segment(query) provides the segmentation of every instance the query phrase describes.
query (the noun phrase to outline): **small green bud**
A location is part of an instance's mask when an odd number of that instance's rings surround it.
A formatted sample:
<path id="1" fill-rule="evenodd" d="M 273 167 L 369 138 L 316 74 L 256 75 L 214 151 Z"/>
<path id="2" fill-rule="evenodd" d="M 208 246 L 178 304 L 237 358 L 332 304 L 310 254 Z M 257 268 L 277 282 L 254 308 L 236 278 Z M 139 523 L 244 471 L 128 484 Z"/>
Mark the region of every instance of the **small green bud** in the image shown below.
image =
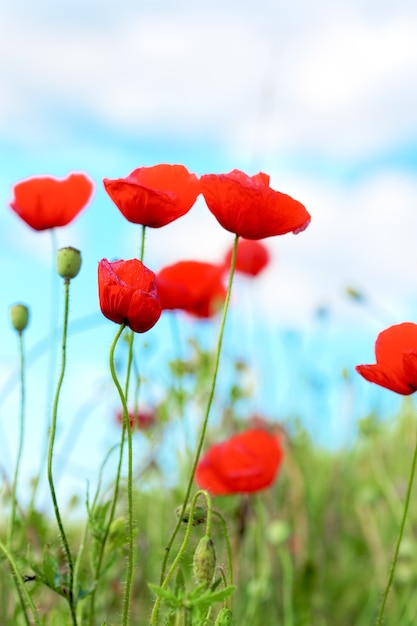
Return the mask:
<path id="1" fill-rule="evenodd" d="M 113 520 L 110 526 L 109 535 L 109 544 L 113 547 L 120 547 L 126 543 L 126 523 L 124 517 L 120 517 Z"/>
<path id="2" fill-rule="evenodd" d="M 223 607 L 218 614 L 215 622 L 215 626 L 232 626 L 234 625 L 234 621 L 232 612 L 229 608 L 225 607 Z"/>
<path id="3" fill-rule="evenodd" d="M 20 333 L 21 332 L 26 329 L 29 321 L 29 311 L 28 307 L 22 304 L 14 304 L 10 309 L 10 317 L 11 323 L 14 329 Z"/>
<path id="4" fill-rule="evenodd" d="M 211 537 L 205 535 L 200 540 L 194 553 L 193 562 L 193 573 L 198 584 L 205 583 L 208 587 L 213 579 L 216 563 L 216 559 L 214 543 Z"/>
<path id="5" fill-rule="evenodd" d="M 202 523 L 206 521 L 207 517 L 207 512 L 205 508 L 198 505 L 194 507 L 193 514 L 192 525 L 195 526 Z M 192 506 L 189 503 L 186 508 L 182 518 L 182 522 L 187 523 L 189 522 L 190 514 Z M 176 511 L 177 518 L 181 514 L 182 506 L 177 506 Z"/>
<path id="6" fill-rule="evenodd" d="M 57 271 L 60 276 L 65 279 L 70 279 L 75 277 L 79 273 L 81 265 L 81 255 L 80 251 L 72 247 L 66 247 L 58 250 L 57 257 Z"/>

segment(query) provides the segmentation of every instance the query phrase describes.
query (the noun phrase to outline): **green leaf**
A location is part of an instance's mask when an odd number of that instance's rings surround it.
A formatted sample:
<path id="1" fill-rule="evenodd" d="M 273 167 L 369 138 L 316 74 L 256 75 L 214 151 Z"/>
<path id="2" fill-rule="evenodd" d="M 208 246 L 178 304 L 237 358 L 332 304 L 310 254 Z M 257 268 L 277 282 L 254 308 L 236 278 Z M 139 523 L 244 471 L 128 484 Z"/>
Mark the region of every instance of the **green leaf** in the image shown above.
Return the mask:
<path id="1" fill-rule="evenodd" d="M 175 594 L 170 591 L 152 583 L 148 583 L 148 586 L 153 593 L 157 596 L 161 598 L 167 604 L 173 608 L 179 607 L 181 600 L 177 598 Z"/>
<path id="2" fill-rule="evenodd" d="M 208 606 L 213 605 L 218 602 L 221 602 L 233 594 L 237 586 L 231 585 L 223 589 L 215 592 L 209 591 L 199 597 L 195 598 L 193 601 L 193 606 Z"/>

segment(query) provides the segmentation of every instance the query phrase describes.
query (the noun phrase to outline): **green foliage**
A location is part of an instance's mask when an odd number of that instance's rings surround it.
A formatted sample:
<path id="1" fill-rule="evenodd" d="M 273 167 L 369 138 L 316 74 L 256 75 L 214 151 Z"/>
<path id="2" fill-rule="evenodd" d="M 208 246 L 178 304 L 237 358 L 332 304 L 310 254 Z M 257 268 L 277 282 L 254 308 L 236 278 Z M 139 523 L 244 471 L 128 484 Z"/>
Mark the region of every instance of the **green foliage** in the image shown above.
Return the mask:
<path id="1" fill-rule="evenodd" d="M 258 494 L 219 497 L 213 500 L 213 511 L 208 497 L 182 507 L 186 477 L 190 474 L 190 457 L 172 445 L 170 450 L 178 468 L 173 487 L 167 485 L 154 453 L 171 423 L 182 420 L 186 414 L 201 413 L 213 367 L 213 355 L 192 342 L 188 355 L 169 364 L 170 378 L 157 410 L 159 418 L 152 431 L 146 433 L 150 452 L 149 463 L 139 459 L 134 498 L 134 539 L 135 559 L 130 624 L 147 626 L 155 597 L 160 601 L 157 625 L 196 626 L 247 624 L 254 626 L 367 626 L 374 623 L 387 577 L 400 521 L 417 430 L 417 416 L 410 398 L 405 401 L 401 413 L 382 423 L 374 413 L 358 423 L 357 439 L 348 447 L 334 451 L 320 449 L 298 424 L 274 425 L 283 442 L 286 457 L 274 486 Z M 112 484 L 103 485 L 102 470 L 110 455 L 110 450 L 101 467 L 98 488 L 92 500 L 86 498 L 86 519 L 65 524 L 74 560 L 74 589 L 78 626 L 119 626 L 125 577 L 127 548 L 126 483 L 121 479 L 116 509 L 112 511 Z M 42 626 L 68 624 L 68 568 L 54 521 L 31 504 L 26 508 L 18 506 L 11 549 L 26 589 L 38 610 Z M 416 623 L 417 601 L 414 591 L 417 584 L 417 507 L 411 506 L 385 620 L 386 625 L 412 626 Z M 244 401 L 251 392 L 247 364 L 237 362 L 229 371 L 231 377 L 223 395 L 216 398 L 215 417 L 208 431 L 207 443 L 241 428 L 248 420 L 240 417 Z M 0 555 L 0 625 L 5 626 L 31 626 L 23 610 L 28 601 L 20 595 L 6 556 Z M 168 583 L 161 582 L 161 564 L 165 556 L 167 542 L 181 514 L 182 525 L 169 554 L 167 571 L 179 553 L 180 558 Z M 10 510 L 10 495 L 4 490 L 3 510 Z M 196 555 L 199 568 L 203 563 L 204 576 L 196 575 Z M 7 519 L 1 532 L 6 537 Z M 216 545 L 215 561 L 211 550 Z"/>

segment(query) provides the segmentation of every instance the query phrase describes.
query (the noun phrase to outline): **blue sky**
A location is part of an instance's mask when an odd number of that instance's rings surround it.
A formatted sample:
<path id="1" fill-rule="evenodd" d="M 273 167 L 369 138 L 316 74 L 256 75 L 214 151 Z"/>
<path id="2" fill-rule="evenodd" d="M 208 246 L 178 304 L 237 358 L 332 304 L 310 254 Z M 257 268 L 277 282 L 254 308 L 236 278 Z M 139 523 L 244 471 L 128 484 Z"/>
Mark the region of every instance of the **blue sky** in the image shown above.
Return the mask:
<path id="1" fill-rule="evenodd" d="M 287 380 L 277 390 L 257 363 L 260 408 L 276 418 L 301 411 L 310 424 L 339 441 L 349 432 L 350 419 L 373 406 L 392 408 L 393 395 L 356 380 L 354 412 L 339 420 L 344 391 L 338 394 L 341 368 L 372 360 L 375 335 L 387 324 L 417 319 L 417 175 L 417 8 L 412 1 L 386 2 L 355 0 L 277 3 L 270 0 L 248 1 L 111 1 L 56 2 L 20 0 L 0 4 L 0 175 L 2 251 L 0 255 L 3 331 L 0 370 L 6 385 L 15 356 L 15 338 L 6 322 L 8 304 L 21 300 L 31 305 L 32 321 L 26 338 L 29 350 L 46 334 L 50 317 L 50 243 L 48 233 L 33 233 L 6 208 L 14 182 L 35 174 L 65 175 L 71 171 L 85 171 L 97 184 L 92 204 L 72 225 L 58 232 L 58 244 L 78 247 L 83 253 L 83 271 L 73 284 L 72 316 L 96 315 L 92 329 L 74 339 L 72 375 L 81 372 L 87 388 L 77 391 L 81 405 L 106 376 L 105 356 L 115 328 L 100 317 L 97 304 L 96 271 L 98 259 L 136 256 L 140 230 L 124 221 L 102 189 L 102 177 L 117 178 L 140 166 L 163 162 L 182 163 L 199 174 L 239 168 L 252 175 L 261 169 L 270 174 L 272 186 L 304 202 L 312 216 L 311 226 L 303 234 L 267 240 L 273 263 L 255 285 L 238 284 L 234 301 L 243 327 L 253 315 L 271 334 L 296 332 L 299 340 L 279 365 Z M 201 201 L 180 221 L 147 235 L 146 262 L 154 269 L 185 257 L 217 261 L 231 242 L 231 235 L 222 230 Z M 306 400 L 298 406 L 297 385 L 317 377 L 330 392 L 313 412 Z M 28 391 L 31 413 L 45 413 L 44 402 L 36 393 L 45 375 L 46 360 L 41 356 Z M 102 450 L 117 433 L 108 431 L 106 411 L 97 407 L 87 439 L 102 427 Z M 366 292 L 371 304 L 368 311 L 345 298 L 344 289 L 348 284 Z M 316 310 L 327 307 L 326 352 L 322 352 Z M 244 350 L 261 364 L 257 337 Z M 13 394 L 0 415 L 9 430 L 5 416 L 17 406 Z M 32 422 L 30 437 L 35 442 L 39 426 Z M 297 367 L 288 365 L 297 346 Z M 13 449 L 14 433 L 9 432 L 7 446 Z M 86 335 L 92 346 L 85 351 Z"/>

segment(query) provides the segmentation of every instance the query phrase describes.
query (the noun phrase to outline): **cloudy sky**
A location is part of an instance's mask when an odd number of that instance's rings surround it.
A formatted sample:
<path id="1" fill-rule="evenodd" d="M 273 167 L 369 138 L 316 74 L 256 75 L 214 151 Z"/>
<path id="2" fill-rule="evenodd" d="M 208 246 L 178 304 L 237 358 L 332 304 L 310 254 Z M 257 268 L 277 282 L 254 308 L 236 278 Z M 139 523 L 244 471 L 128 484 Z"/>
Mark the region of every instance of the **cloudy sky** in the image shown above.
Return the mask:
<path id="1" fill-rule="evenodd" d="M 59 4 L 48 0 L 0 2 L 0 175 L 2 251 L 0 255 L 2 309 L 19 300 L 30 304 L 32 311 L 30 349 L 45 335 L 49 318 L 50 274 L 50 242 L 48 234 L 31 232 L 7 207 L 14 182 L 35 174 L 65 175 L 71 171 L 85 171 L 97 184 L 91 205 L 71 226 L 58 232 L 59 244 L 81 248 L 84 270 L 74 286 L 73 317 L 97 313 L 96 272 L 98 259 L 136 256 L 140 231 L 125 222 L 102 190 L 102 177 L 117 178 L 144 164 L 182 163 L 198 174 L 228 171 L 236 167 L 252 174 L 261 170 L 271 174 L 271 185 L 305 203 L 313 219 L 306 232 L 265 241 L 274 261 L 251 291 L 255 294 L 253 308 L 272 327 L 293 327 L 311 335 L 318 309 L 327 308 L 335 359 L 326 369 L 372 360 L 374 336 L 387 324 L 417 319 L 417 5 L 411 1 L 350 0 L 280 3 L 271 0 L 149 1 L 79 0 Z M 184 219 L 148 235 L 145 260 L 153 269 L 182 258 L 219 259 L 231 242 L 231 235 L 222 230 L 201 201 Z M 4 321 L 5 336 L 1 367 L 7 374 L 15 351 L 14 337 Z M 94 344 L 108 346 L 114 328 L 98 321 L 92 332 Z M 366 308 L 348 300 L 343 292 L 348 285 L 366 293 Z M 92 370 L 100 372 L 90 350 L 80 365 L 93 386 Z M 358 394 L 381 394 L 360 381 Z M 240 302 L 249 307 L 244 285 Z"/>

